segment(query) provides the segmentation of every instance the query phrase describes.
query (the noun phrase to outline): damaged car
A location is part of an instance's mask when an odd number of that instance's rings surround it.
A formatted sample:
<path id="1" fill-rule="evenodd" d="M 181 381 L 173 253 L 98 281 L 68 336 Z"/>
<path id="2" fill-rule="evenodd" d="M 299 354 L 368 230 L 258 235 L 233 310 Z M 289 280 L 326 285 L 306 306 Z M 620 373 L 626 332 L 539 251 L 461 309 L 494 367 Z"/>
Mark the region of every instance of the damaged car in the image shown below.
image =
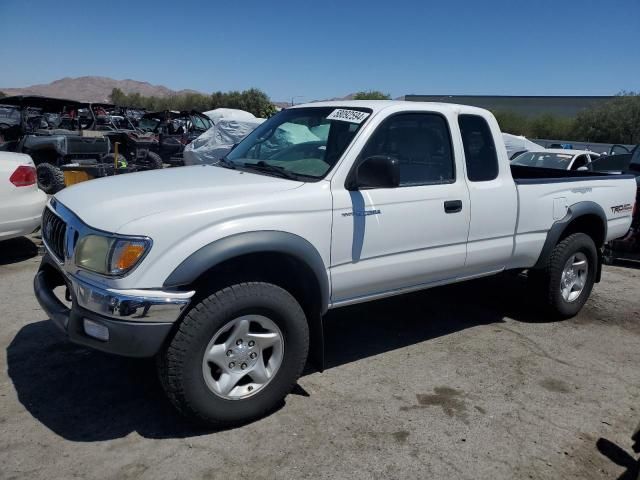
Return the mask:
<path id="1" fill-rule="evenodd" d="M 98 162 L 110 152 L 111 144 L 109 138 L 94 132 L 95 119 L 88 105 L 77 101 L 37 96 L 18 95 L 1 99 L 0 104 L 3 112 L 11 112 L 10 118 L 17 119 L 14 123 L 0 122 L 0 150 L 29 154 L 36 165 L 38 185 L 45 193 L 53 194 L 65 187 L 64 176 L 61 166 L 84 161 Z"/>

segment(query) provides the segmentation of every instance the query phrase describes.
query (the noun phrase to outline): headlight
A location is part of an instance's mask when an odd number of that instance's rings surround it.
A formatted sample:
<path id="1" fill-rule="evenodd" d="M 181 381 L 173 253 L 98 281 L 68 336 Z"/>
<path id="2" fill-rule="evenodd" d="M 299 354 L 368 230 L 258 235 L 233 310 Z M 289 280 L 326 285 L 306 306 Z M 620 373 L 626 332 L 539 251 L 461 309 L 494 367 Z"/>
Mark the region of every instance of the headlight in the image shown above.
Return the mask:
<path id="1" fill-rule="evenodd" d="M 75 252 L 75 261 L 78 266 L 101 274 L 115 276 L 124 274 L 136 266 L 150 248 L 152 242 L 148 239 L 134 238 L 118 238 L 91 234 L 80 239 Z"/>

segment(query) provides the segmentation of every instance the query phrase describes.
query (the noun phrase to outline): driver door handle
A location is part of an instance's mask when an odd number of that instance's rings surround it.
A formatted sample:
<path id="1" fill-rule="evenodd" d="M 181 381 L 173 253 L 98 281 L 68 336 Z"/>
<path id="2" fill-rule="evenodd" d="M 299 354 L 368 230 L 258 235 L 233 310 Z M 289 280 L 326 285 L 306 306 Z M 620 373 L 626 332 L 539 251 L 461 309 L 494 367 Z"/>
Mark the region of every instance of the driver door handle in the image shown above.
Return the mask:
<path id="1" fill-rule="evenodd" d="M 449 201 L 445 201 L 444 204 L 444 209 L 445 213 L 449 214 L 453 213 L 457 213 L 462 211 L 462 201 L 460 200 L 451 200 Z"/>

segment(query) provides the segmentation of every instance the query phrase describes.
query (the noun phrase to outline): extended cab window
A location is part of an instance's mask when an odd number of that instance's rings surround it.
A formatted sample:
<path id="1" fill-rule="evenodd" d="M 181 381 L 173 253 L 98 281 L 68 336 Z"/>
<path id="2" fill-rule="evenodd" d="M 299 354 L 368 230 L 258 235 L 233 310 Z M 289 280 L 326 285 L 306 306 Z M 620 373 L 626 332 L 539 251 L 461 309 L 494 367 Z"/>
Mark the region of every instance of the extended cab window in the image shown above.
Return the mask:
<path id="1" fill-rule="evenodd" d="M 371 156 L 380 155 L 395 157 L 399 160 L 400 168 L 400 186 L 406 186 L 443 183 L 451 182 L 455 179 L 454 166 L 449 129 L 445 119 L 442 115 L 427 113 L 409 113 L 395 115 L 387 119 L 377 128 L 360 155 L 360 160 Z"/>
<path id="2" fill-rule="evenodd" d="M 487 181 L 494 180 L 498 175 L 498 162 L 497 155 L 492 133 L 485 119 L 481 116 L 465 114 L 459 116 L 459 122 L 464 148 L 468 179 L 474 182 Z"/>

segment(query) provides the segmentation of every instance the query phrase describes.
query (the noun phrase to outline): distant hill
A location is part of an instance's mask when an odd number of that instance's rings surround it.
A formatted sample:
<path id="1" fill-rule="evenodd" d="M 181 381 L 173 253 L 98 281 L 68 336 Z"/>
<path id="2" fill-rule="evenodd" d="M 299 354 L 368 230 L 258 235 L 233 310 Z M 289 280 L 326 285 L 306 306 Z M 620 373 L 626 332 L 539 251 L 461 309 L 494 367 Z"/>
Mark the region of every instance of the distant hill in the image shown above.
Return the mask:
<path id="1" fill-rule="evenodd" d="M 194 90 L 182 90 L 176 91 L 160 85 L 153 85 L 149 83 L 129 79 L 121 80 L 97 76 L 85 76 L 74 78 L 66 77 L 49 83 L 21 88 L 0 87 L 0 91 L 8 95 L 38 95 L 82 101 L 101 102 L 108 102 L 112 89 L 117 88 L 128 94 L 135 93 L 146 96 L 166 97 L 186 93 L 199 93 Z"/>

